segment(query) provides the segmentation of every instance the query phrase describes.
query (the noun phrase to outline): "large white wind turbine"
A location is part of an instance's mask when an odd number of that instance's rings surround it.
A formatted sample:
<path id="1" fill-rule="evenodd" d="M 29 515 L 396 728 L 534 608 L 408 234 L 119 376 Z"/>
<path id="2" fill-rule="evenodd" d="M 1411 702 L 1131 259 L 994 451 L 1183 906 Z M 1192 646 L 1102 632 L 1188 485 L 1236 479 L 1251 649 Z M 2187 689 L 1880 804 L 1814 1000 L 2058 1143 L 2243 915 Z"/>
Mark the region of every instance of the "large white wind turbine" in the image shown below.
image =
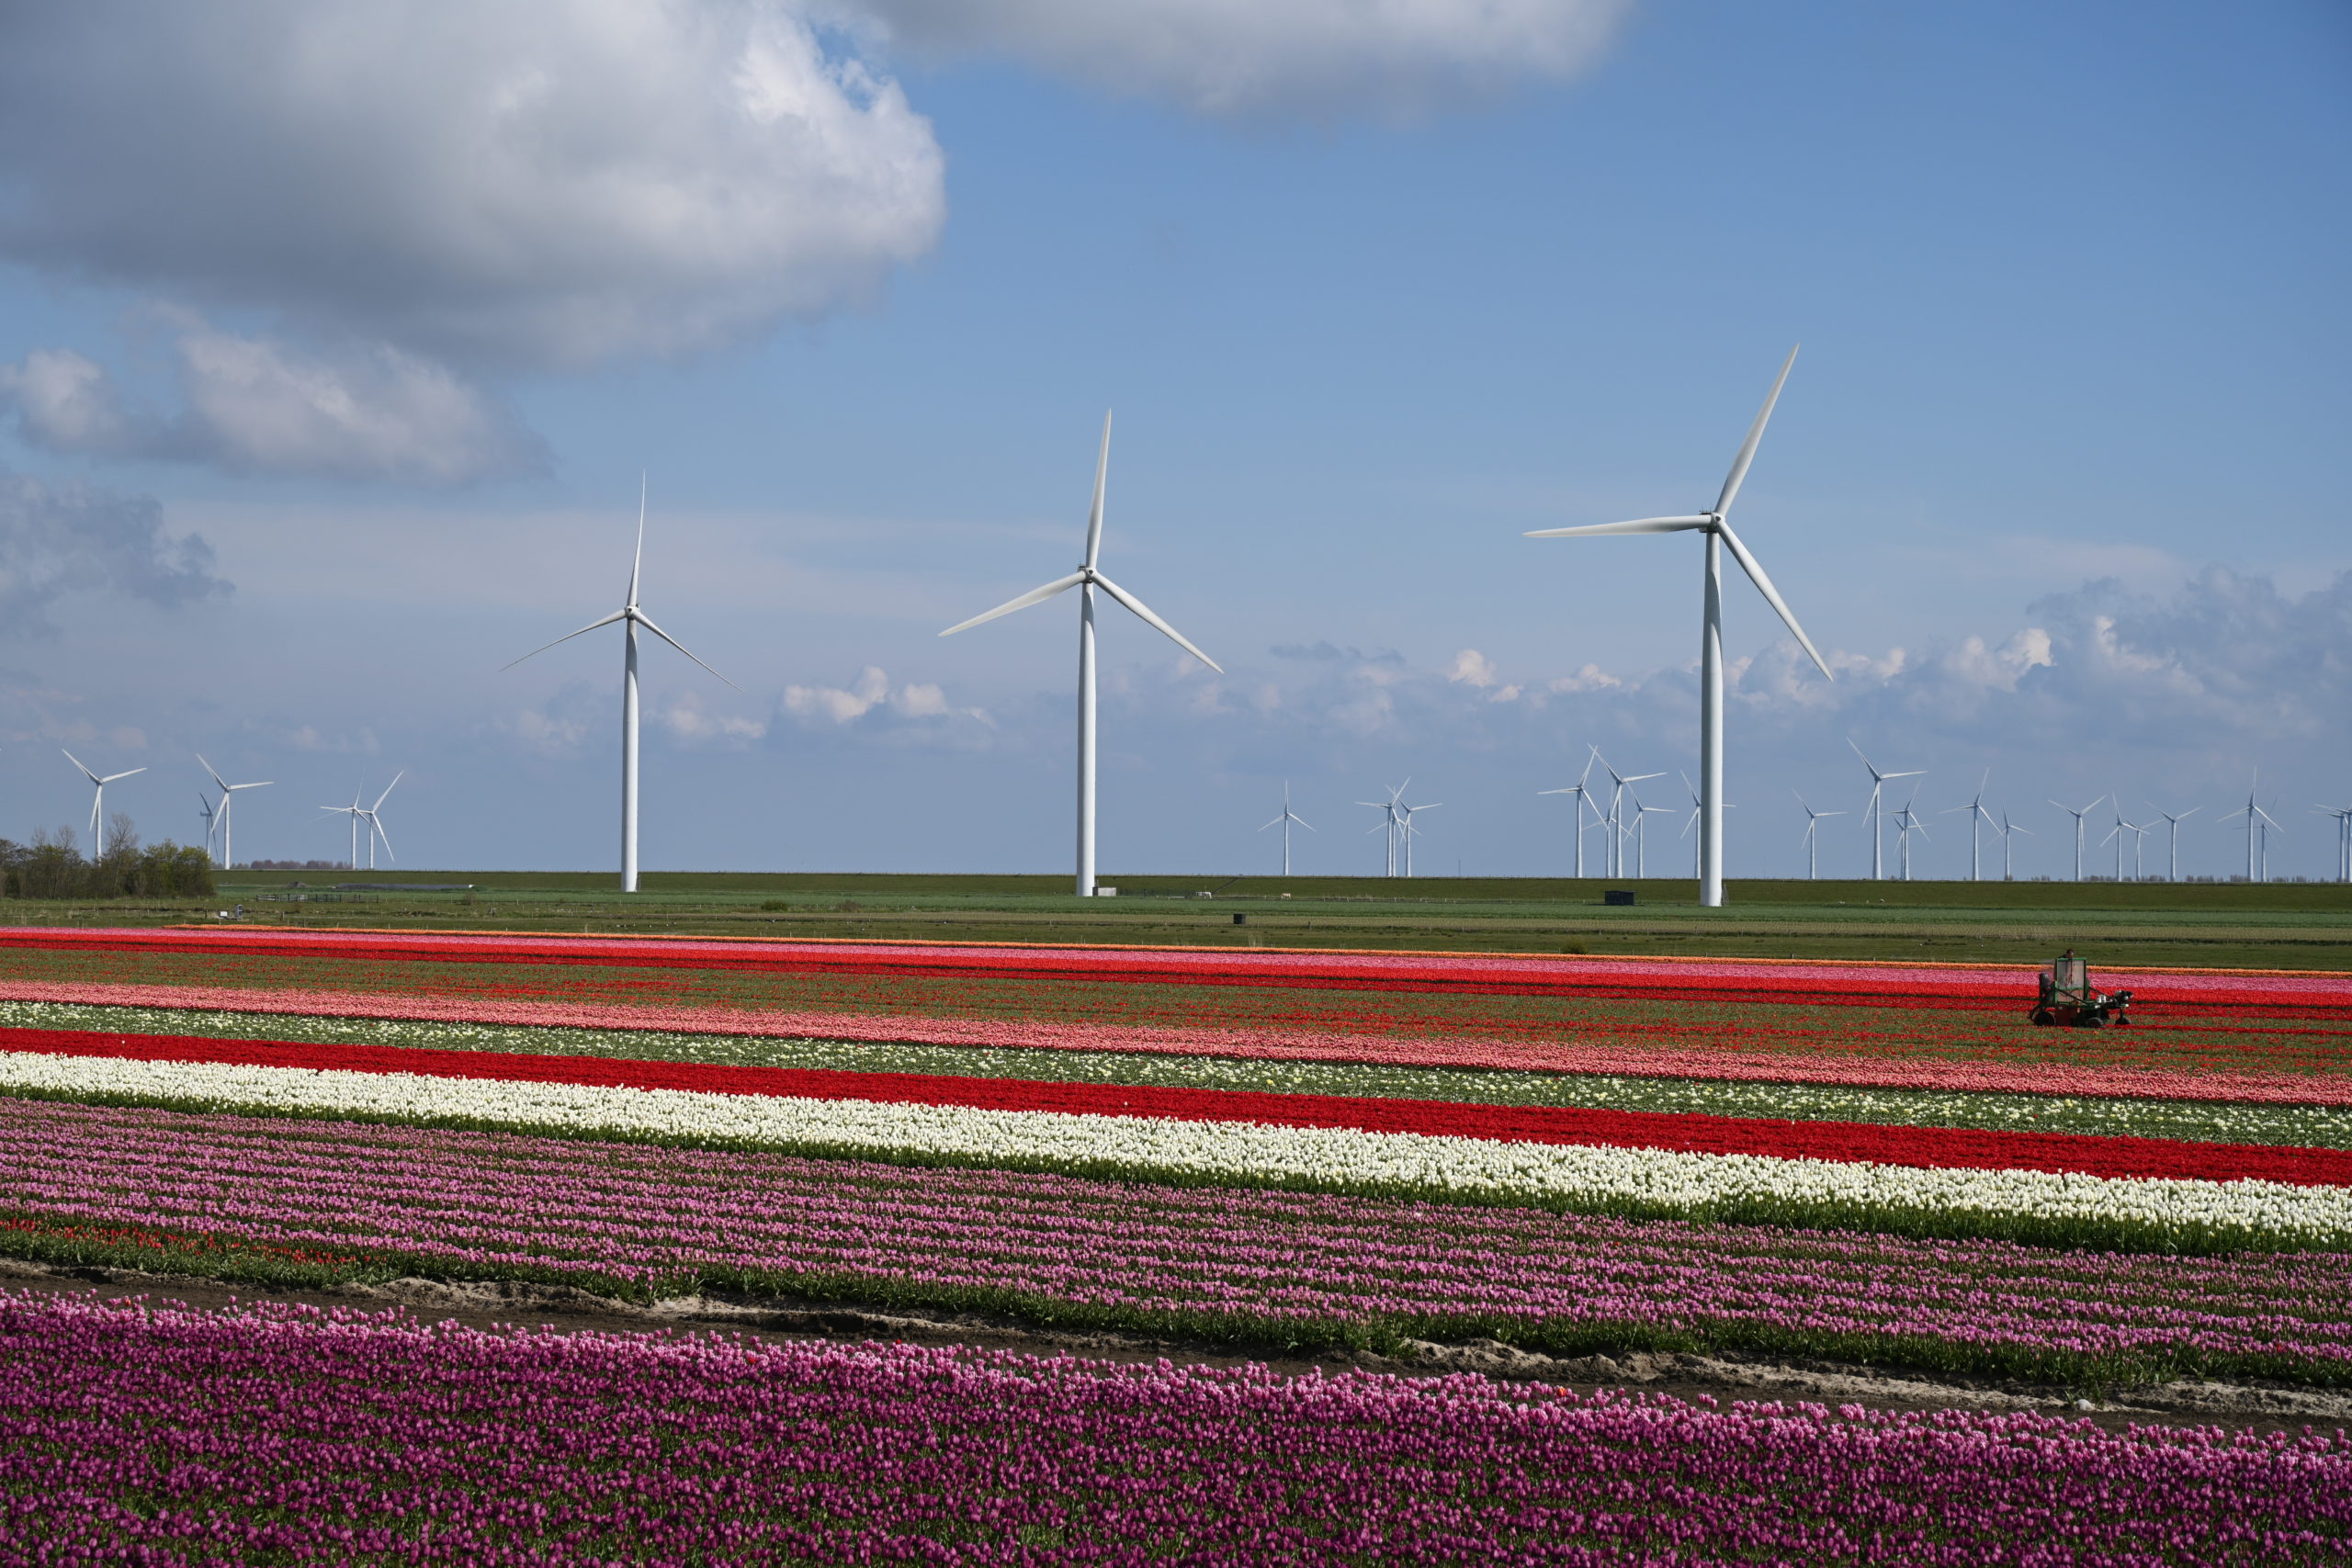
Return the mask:
<path id="1" fill-rule="evenodd" d="M 217 813 L 222 850 L 221 863 L 224 869 L 233 869 L 232 826 L 234 793 L 241 790 L 267 786 L 275 781 L 263 781 L 230 785 L 198 752 L 198 760 L 224 793 Z"/>
<path id="2" fill-rule="evenodd" d="M 91 818 L 92 851 L 94 856 L 104 848 L 99 840 L 99 827 L 102 818 L 103 792 L 106 784 L 147 771 L 142 767 L 104 776 L 97 775 L 71 753 L 60 749 L 94 785 L 94 801 Z"/>
<path id="3" fill-rule="evenodd" d="M 356 790 L 354 801 L 350 806 L 322 806 L 320 809 L 329 813 L 347 815 L 350 827 L 350 857 L 347 863 L 348 868 L 356 872 L 358 868 L 356 859 L 360 824 L 368 817 L 368 808 L 358 805 L 358 796 Z"/>
<path id="4" fill-rule="evenodd" d="M 1883 879 L 1883 838 L 1882 795 L 1883 784 L 1894 779 L 1924 776 L 1924 770 L 1881 773 L 1849 736 L 1849 745 L 1871 776 L 1872 785 L 1864 814 L 1871 839 L 1871 880 Z"/>
<path id="5" fill-rule="evenodd" d="M 1723 757 L 1724 687 L 1721 622 L 1721 551 L 1725 547 L 1823 673 L 1835 678 L 1759 564 L 1727 525 L 1727 517 L 1797 354 L 1793 347 L 1736 458 L 1713 507 L 1706 513 L 1532 531 L 1528 537 L 1558 537 L 1701 531 L 1705 536 L 1702 612 L 1701 703 L 1701 905 L 1718 908 L 1723 902 Z"/>
<path id="6" fill-rule="evenodd" d="M 1287 780 L 1284 782 L 1282 813 L 1278 818 L 1262 826 L 1260 832 L 1277 827 L 1282 829 L 1282 874 L 1286 879 L 1291 874 L 1290 828 L 1294 824 L 1314 831 L 1312 825 L 1296 817 L 1291 808 Z"/>
<path id="7" fill-rule="evenodd" d="M 1537 792 L 1539 795 L 1567 795 L 1573 796 L 1576 814 L 1575 857 L 1575 876 L 1579 879 L 1584 878 L 1584 834 L 1587 829 L 1585 815 L 1589 795 L 1588 783 L 1590 772 L 1598 758 L 1597 748 L 1589 756 L 1584 772 L 1575 784 L 1558 789 Z"/>
<path id="8" fill-rule="evenodd" d="M 1843 810 L 1825 812 L 1816 811 L 1804 802 L 1801 795 L 1797 795 L 1801 807 L 1806 812 L 1808 819 L 1804 840 L 1808 855 L 1808 879 L 1817 879 L 1817 822 L 1824 818 L 1846 814 Z"/>
<path id="9" fill-rule="evenodd" d="M 1396 801 L 1398 836 L 1403 847 L 1403 874 L 1407 877 L 1412 876 L 1412 839 L 1419 830 L 1412 824 L 1412 814 L 1417 811 L 1436 809 L 1444 803 L 1439 802 L 1417 807 L 1406 803 L 1402 797 L 1403 786 L 1398 787 Z"/>
<path id="10" fill-rule="evenodd" d="M 2074 881 L 2080 883 L 2083 879 L 2085 818 L 2088 812 L 2107 797 L 2097 797 L 2079 811 L 2052 799 L 2050 803 L 2075 818 L 2075 858 Z"/>
<path id="11" fill-rule="evenodd" d="M 2167 882 L 2177 882 L 2177 831 L 2179 824 L 2202 807 L 2194 807 L 2178 814 L 2165 812 L 2149 804 L 2168 825 Z"/>
<path id="12" fill-rule="evenodd" d="M 2352 807 L 2335 807 L 2317 806 L 2312 808 L 2317 813 L 2330 817 L 2336 822 L 2338 841 L 2336 850 L 2337 863 L 2335 880 L 2340 883 L 2352 883 Z"/>
<path id="13" fill-rule="evenodd" d="M 1095 890 L 1096 840 L 1096 746 L 1095 592 L 1098 588 L 1211 669 L 1223 673 L 1221 667 L 1141 602 L 1098 571 L 1112 416 L 1106 411 L 1082 561 L 1076 572 L 1038 587 L 1001 605 L 944 630 L 939 636 L 945 637 L 1047 600 L 1073 588 L 1080 590 L 1078 713 L 1077 896 L 1092 897 Z"/>
<path id="14" fill-rule="evenodd" d="M 1993 819 L 1982 804 L 1983 790 L 1989 783 L 1989 768 L 1980 782 L 1979 790 L 1967 805 L 1946 809 L 1946 815 L 1962 811 L 1970 814 L 1972 833 L 1971 881 L 1980 880 L 1981 847 L 1981 826 L 1993 823 Z"/>
<path id="15" fill-rule="evenodd" d="M 642 627 L 729 685 L 735 685 L 650 620 L 639 607 L 639 601 L 646 516 L 646 490 L 641 479 L 639 520 L 627 597 L 622 608 L 527 653 L 503 668 L 508 669 L 571 638 L 618 622 L 624 626 L 625 653 L 622 694 L 622 807 L 621 891 L 634 893 L 639 886 L 638 797 L 639 742 L 639 627 Z"/>

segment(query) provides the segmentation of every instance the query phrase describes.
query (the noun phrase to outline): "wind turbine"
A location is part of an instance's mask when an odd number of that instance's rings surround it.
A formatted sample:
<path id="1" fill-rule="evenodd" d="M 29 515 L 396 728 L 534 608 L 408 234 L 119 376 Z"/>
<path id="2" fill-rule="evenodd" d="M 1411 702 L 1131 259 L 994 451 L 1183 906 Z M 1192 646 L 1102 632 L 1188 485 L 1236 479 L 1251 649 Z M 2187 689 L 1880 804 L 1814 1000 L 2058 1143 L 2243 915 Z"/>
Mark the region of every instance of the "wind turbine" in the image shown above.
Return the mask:
<path id="1" fill-rule="evenodd" d="M 2352 884 L 2352 807 L 2334 807 L 2317 805 L 2312 810 L 2335 819 L 2338 830 L 2336 882 Z"/>
<path id="2" fill-rule="evenodd" d="M 103 776 L 97 775 L 71 753 L 60 749 L 94 785 L 94 801 L 91 818 L 92 848 L 94 855 L 101 851 L 103 846 L 98 837 L 102 816 L 103 792 L 106 784 L 148 770 L 143 767 Z"/>
<path id="3" fill-rule="evenodd" d="M 1822 818 L 1847 814 L 1843 811 L 1818 812 L 1815 810 L 1797 795 L 1801 807 L 1806 812 L 1808 819 L 1804 840 L 1808 854 L 1808 879 L 1817 879 L 1817 823 Z"/>
<path id="4" fill-rule="evenodd" d="M 218 814 L 214 805 L 206 795 L 199 791 L 199 814 L 206 826 L 204 843 L 205 852 L 209 856 L 213 844 Z"/>
<path id="5" fill-rule="evenodd" d="M 1588 782 L 1591 769 L 1598 758 L 1597 748 L 1589 756 L 1584 772 L 1575 784 L 1558 789 L 1537 792 L 1539 795 L 1566 795 L 1574 796 L 1577 826 L 1575 837 L 1575 876 L 1578 879 L 1585 877 L 1584 860 L 1584 836 L 1587 827 L 1583 817 L 1590 795 Z"/>
<path id="6" fill-rule="evenodd" d="M 1314 832 L 1313 827 L 1295 816 L 1291 809 L 1287 781 L 1284 782 L 1282 813 L 1277 818 L 1264 825 L 1259 831 L 1263 831 L 1279 826 L 1282 830 L 1283 875 L 1286 878 L 1291 874 L 1290 829 L 1292 823 Z"/>
<path id="7" fill-rule="evenodd" d="M 1077 570 L 937 634 L 944 637 L 1052 598 L 1074 587 L 1080 591 L 1078 713 L 1077 896 L 1091 897 L 1094 894 L 1096 854 L 1096 746 L 1095 592 L 1098 588 L 1211 669 L 1223 673 L 1221 667 L 1133 595 L 1119 587 L 1098 570 L 1112 415 L 1106 411 L 1082 561 Z"/>
<path id="8" fill-rule="evenodd" d="M 350 820 L 350 857 L 347 863 L 348 868 L 356 872 L 358 868 L 356 862 L 359 826 L 368 810 L 359 805 L 357 794 L 356 790 L 354 801 L 349 807 L 323 806 L 319 809 L 328 812 L 346 815 Z"/>
<path id="9" fill-rule="evenodd" d="M 1981 843 L 1981 825 L 1992 823 L 1991 816 L 1982 806 L 1982 792 L 1989 781 L 1989 768 L 1982 777 L 1977 794 L 1967 805 L 1946 809 L 1946 814 L 1963 811 L 1970 814 L 1972 832 L 1971 881 L 1980 880 Z"/>
<path id="10" fill-rule="evenodd" d="M 2115 845 L 2115 866 L 2114 880 L 2119 884 L 2122 883 L 2123 837 L 2125 833 L 2138 830 L 2137 825 L 2132 824 L 2122 818 L 2120 808 L 2120 797 L 2110 796 L 2114 804 L 2114 825 L 2108 838 L 2101 840 L 2101 848 L 2112 840 Z"/>
<path id="11" fill-rule="evenodd" d="M 1702 808 L 1697 791 L 1689 779 L 1687 774 L 1678 773 L 1691 798 L 1692 810 L 1682 829 L 1679 832 L 1678 837 L 1689 836 L 1691 829 L 1701 818 Z M 1699 875 L 1702 868 L 1698 863 L 1697 847 L 1694 842 L 1694 876 Z M 1724 809 L 1736 808 L 1733 805 L 1726 803 Z"/>
<path id="12" fill-rule="evenodd" d="M 1620 775 L 1596 750 L 1594 756 L 1610 776 L 1612 785 L 1610 807 L 1604 821 L 1611 829 L 1604 874 L 1612 876 L 1622 875 L 1623 869 L 1623 842 L 1629 830 L 1623 825 L 1621 811 L 1622 803 L 1628 785 L 1663 776 L 1662 773 L 1642 775 Z"/>
<path id="13" fill-rule="evenodd" d="M 1929 837 L 1912 807 L 1911 799 L 1907 799 L 1895 816 L 1899 840 L 1900 880 L 1910 881 L 1909 836 L 1915 830 L 1918 831 L 1923 839 Z"/>
<path id="14" fill-rule="evenodd" d="M 1396 794 L 1396 807 L 1399 837 L 1403 849 L 1403 874 L 1407 877 L 1412 876 L 1412 838 L 1418 830 L 1412 825 L 1412 814 L 1417 811 L 1436 809 L 1444 803 L 1431 803 L 1418 807 L 1407 804 L 1402 800 L 1403 786 L 1399 786 Z"/>
<path id="15" fill-rule="evenodd" d="M 377 840 L 380 837 L 388 859 L 393 858 L 388 832 L 382 828 L 379 816 L 380 807 L 404 773 L 403 768 L 372 805 L 361 811 L 369 826 L 369 870 L 375 869 L 375 847 Z"/>
<path id="16" fill-rule="evenodd" d="M 2202 807 L 2192 807 L 2183 813 L 2176 814 L 2162 811 L 2150 803 L 2151 808 L 2156 810 L 2168 825 L 2167 882 L 2177 882 L 2177 831 L 2179 824 Z"/>
<path id="17" fill-rule="evenodd" d="M 223 792 L 223 798 L 217 811 L 222 848 L 221 864 L 224 869 L 234 869 L 232 835 L 233 797 L 235 791 L 266 786 L 275 781 L 265 781 L 230 785 L 198 752 L 197 759 Z"/>
<path id="18" fill-rule="evenodd" d="M 2003 881 L 2012 881 L 2010 836 L 2021 832 L 2033 837 L 2031 830 L 2010 822 L 2005 807 L 1999 825 L 2002 851 Z"/>
<path id="19" fill-rule="evenodd" d="M 1392 877 L 1397 876 L 1398 856 L 1396 837 L 1399 819 L 1396 800 L 1394 794 L 1389 800 L 1379 802 L 1362 802 L 1356 803 L 1383 811 L 1383 821 L 1368 831 L 1385 833 L 1385 866 L 1384 876 Z"/>
<path id="20" fill-rule="evenodd" d="M 2107 797 L 2097 797 L 2078 811 L 2053 799 L 2049 803 L 2072 815 L 2075 819 L 2075 863 L 2074 881 L 2080 883 L 2083 879 L 2084 836 L 2084 821 L 2087 812 Z"/>
<path id="21" fill-rule="evenodd" d="M 1883 835 L 1882 794 L 1883 784 L 1894 779 L 1924 776 L 1924 770 L 1881 773 L 1849 736 L 1849 744 L 1872 778 L 1872 788 L 1864 812 L 1871 838 L 1871 880 L 1883 880 Z"/>
<path id="22" fill-rule="evenodd" d="M 2256 803 L 2256 795 L 2258 784 L 2258 769 L 2250 785 L 2247 802 L 2245 807 L 2230 814 L 2231 819 L 2245 817 L 2247 840 L 2247 879 L 2250 883 L 2267 881 L 2267 830 L 2278 826 Z M 2257 841 L 2261 852 L 2257 857 Z"/>
<path id="23" fill-rule="evenodd" d="M 645 629 L 734 689 L 741 690 L 651 621 L 639 607 L 639 599 L 646 516 L 646 486 L 641 477 L 639 521 L 627 597 L 623 607 L 530 652 L 503 667 L 508 669 L 571 638 L 618 622 L 624 626 L 625 651 L 622 693 L 622 797 L 621 892 L 634 893 L 639 887 L 638 820 L 639 734 L 638 679 L 639 626 Z"/>
<path id="24" fill-rule="evenodd" d="M 1721 551 L 1725 547 L 1826 678 L 1835 678 L 1759 564 L 1727 525 L 1727 514 L 1750 465 L 1797 352 L 1793 347 L 1735 459 L 1713 507 L 1706 513 L 1532 531 L 1530 537 L 1558 537 L 1701 531 L 1705 538 L 1702 610 L 1700 763 L 1702 794 L 1700 905 L 1719 908 L 1724 901 L 1722 834 L 1724 692 L 1721 623 Z"/>

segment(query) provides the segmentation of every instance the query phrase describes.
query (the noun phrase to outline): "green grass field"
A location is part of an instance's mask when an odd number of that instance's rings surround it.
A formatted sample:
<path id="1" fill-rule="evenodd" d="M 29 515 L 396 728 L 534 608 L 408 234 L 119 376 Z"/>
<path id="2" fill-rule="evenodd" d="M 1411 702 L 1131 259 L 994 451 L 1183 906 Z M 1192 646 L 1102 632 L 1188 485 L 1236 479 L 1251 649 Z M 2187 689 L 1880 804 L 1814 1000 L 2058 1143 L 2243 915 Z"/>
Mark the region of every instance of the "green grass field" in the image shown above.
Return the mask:
<path id="1" fill-rule="evenodd" d="M 243 871 L 228 874 L 212 905 L 17 903 L 6 918 L 17 924 L 151 924 L 211 919 L 213 909 L 242 903 L 253 922 L 290 927 L 382 927 L 898 939 L 2041 962 L 2069 945 L 2105 963 L 2352 970 L 2352 887 L 2327 884 L 2236 884 L 1751 881 L 1732 883 L 1726 908 L 1699 909 L 1691 880 L 1105 877 L 1117 897 L 1079 900 L 1064 877 L 702 873 L 649 873 L 638 896 L 618 895 L 611 874 L 411 871 L 378 873 Z M 337 883 L 472 884 L 472 892 L 337 891 Z M 1634 890 L 1633 908 L 1604 906 L 1604 886 Z"/>

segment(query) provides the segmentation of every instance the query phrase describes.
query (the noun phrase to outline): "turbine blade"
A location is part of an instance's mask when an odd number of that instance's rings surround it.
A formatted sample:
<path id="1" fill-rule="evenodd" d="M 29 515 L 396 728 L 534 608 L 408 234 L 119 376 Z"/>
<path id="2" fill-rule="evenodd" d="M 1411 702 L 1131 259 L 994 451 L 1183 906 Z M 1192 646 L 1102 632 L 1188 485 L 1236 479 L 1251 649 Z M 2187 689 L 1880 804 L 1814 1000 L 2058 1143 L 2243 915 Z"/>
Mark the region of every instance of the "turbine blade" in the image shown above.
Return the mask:
<path id="1" fill-rule="evenodd" d="M 1221 674 L 1223 668 L 1141 602 L 1106 578 L 1097 573 L 1094 581 L 1107 594 L 1182 647 L 1190 654 Z"/>
<path id="2" fill-rule="evenodd" d="M 367 817 L 371 829 L 381 841 L 388 860 L 395 858 L 388 833 L 371 811 Z"/>
<path id="3" fill-rule="evenodd" d="M 61 751 L 95 784 L 102 782 L 96 774 L 70 752 L 61 748 Z"/>
<path id="4" fill-rule="evenodd" d="M 379 809 L 404 774 L 404 769 L 397 773 L 394 779 L 379 795 L 374 806 L 368 808 L 370 814 Z"/>
<path id="5" fill-rule="evenodd" d="M 1798 348 L 1793 346 L 1761 408 L 1728 474 L 1713 512 L 1719 520 L 1727 513 L 1749 468 L 1761 438 L 1797 355 Z"/>
<path id="6" fill-rule="evenodd" d="M 225 791 L 232 787 L 220 776 L 200 754 L 197 753 L 199 763 L 214 780 L 216 784 Z"/>
<path id="7" fill-rule="evenodd" d="M 640 481 L 640 510 L 628 596 L 626 603 L 632 607 L 639 603 L 640 576 L 647 509 L 647 476 L 641 469 Z"/>
<path id="8" fill-rule="evenodd" d="M 1108 452 L 1111 433 L 1112 411 L 1106 410 L 1088 526 L 1084 563 L 1090 570 L 1098 563 L 1103 513 Z"/>
<path id="9" fill-rule="evenodd" d="M 741 688 L 696 656 L 639 612 L 636 617 L 637 621 L 666 643 L 730 687 L 741 692 Z"/>
<path id="10" fill-rule="evenodd" d="M 628 610 L 617 611 L 540 647 L 536 649 L 502 667 L 502 672 L 560 643 L 608 625 L 627 618 Z"/>
<path id="11" fill-rule="evenodd" d="M 1527 532 L 1523 536 L 1537 538 L 1671 533 L 1705 527 L 1712 520 L 1702 515 L 1650 518 L 1621 522 L 1547 529 Z"/>
<path id="12" fill-rule="evenodd" d="M 1729 550 L 1826 677 L 1834 681 L 1834 675 L 1761 567 L 1727 525 L 1719 525 L 1717 531 Z"/>
<path id="13" fill-rule="evenodd" d="M 944 637 L 1045 601 L 1084 581 L 1086 573 L 1080 571 L 1042 586 L 989 611 L 947 628 L 937 635 Z"/>
<path id="14" fill-rule="evenodd" d="M 107 775 L 96 782 L 100 784 L 114 782 L 147 771 L 145 766 L 111 775 Z"/>

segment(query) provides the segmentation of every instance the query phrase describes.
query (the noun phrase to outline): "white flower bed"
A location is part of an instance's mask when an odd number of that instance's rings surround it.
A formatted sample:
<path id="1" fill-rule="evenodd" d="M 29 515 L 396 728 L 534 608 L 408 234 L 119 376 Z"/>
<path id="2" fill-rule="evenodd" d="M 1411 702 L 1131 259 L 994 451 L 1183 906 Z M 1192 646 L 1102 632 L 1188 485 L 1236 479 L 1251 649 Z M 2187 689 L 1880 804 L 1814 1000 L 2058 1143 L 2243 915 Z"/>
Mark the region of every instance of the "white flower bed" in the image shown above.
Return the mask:
<path id="1" fill-rule="evenodd" d="M 2015 1170 L 1930 1169 L 1797 1158 L 1503 1143 L 1450 1136 L 516 1082 L 324 1070 L 0 1053 L 0 1090 L 205 1106 L 209 1109 L 491 1124 L 526 1130 L 713 1142 L 1079 1169 L 1134 1178 L 1377 1189 L 1615 1212 L 1734 1216 L 1915 1230 L 1928 1215 L 1941 1234 L 2074 1234 L 2131 1245 L 2352 1247 L 2352 1189 L 2169 1179 L 2115 1179 Z"/>

